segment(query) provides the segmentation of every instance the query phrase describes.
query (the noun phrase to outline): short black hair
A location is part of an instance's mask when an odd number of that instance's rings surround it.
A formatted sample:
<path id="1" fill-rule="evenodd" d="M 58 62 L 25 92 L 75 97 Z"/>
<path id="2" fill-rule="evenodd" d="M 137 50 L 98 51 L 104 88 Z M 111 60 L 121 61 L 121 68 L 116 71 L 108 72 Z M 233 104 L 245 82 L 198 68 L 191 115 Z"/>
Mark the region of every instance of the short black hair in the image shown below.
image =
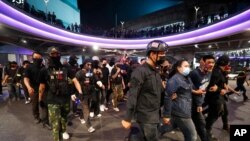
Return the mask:
<path id="1" fill-rule="evenodd" d="M 230 60 L 231 59 L 227 56 L 229 55 L 223 55 L 219 57 L 216 63 L 217 66 L 225 66 L 229 64 Z"/>
<path id="2" fill-rule="evenodd" d="M 30 64 L 30 61 L 26 60 L 24 60 L 22 64 L 22 65 L 29 64 Z"/>
<path id="3" fill-rule="evenodd" d="M 100 62 L 101 60 L 101 62 L 105 60 L 107 61 L 108 60 L 104 57 L 102 58 L 101 58 Z"/>
<path id="4" fill-rule="evenodd" d="M 211 59 L 215 60 L 215 57 L 212 55 L 206 55 L 202 57 L 202 59 L 204 62 L 209 59 Z"/>
<path id="5" fill-rule="evenodd" d="M 34 51 L 32 54 L 32 58 L 34 54 L 38 54 L 42 56 L 44 55 L 39 51 Z"/>

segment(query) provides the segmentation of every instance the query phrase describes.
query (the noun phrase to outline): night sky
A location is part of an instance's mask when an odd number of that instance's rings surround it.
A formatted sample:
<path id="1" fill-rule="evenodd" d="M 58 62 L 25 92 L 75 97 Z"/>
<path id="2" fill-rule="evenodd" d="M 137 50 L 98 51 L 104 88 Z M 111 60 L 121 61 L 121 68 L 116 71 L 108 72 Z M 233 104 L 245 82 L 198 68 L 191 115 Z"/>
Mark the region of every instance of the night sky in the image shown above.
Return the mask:
<path id="1" fill-rule="evenodd" d="M 122 21 L 127 21 L 132 20 L 139 17 L 152 12 L 177 4 L 183 1 L 184 0 L 78 0 L 78 4 L 79 8 L 81 11 L 81 24 L 84 26 L 89 25 L 93 27 L 101 27 L 107 29 L 108 29 L 115 26 L 116 16 L 115 16 L 117 13 L 117 24 L 119 25 L 121 20 Z"/>

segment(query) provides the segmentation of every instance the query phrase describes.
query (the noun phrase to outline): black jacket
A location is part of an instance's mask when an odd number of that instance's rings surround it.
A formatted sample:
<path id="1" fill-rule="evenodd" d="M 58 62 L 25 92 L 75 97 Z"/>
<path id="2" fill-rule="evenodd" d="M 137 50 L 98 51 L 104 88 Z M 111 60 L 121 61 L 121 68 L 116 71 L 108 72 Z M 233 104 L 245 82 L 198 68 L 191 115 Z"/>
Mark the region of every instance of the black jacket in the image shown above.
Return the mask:
<path id="1" fill-rule="evenodd" d="M 134 115 L 137 122 L 144 123 L 159 123 L 160 116 L 159 115 L 160 106 L 161 100 L 161 95 L 164 89 L 163 89 L 161 81 L 161 78 L 157 70 L 156 70 L 149 65 L 149 64 L 145 63 L 145 64 L 136 68 L 132 74 L 130 82 L 131 86 L 129 90 L 129 95 L 127 103 L 127 111 L 125 119 L 127 121 L 131 121 Z"/>

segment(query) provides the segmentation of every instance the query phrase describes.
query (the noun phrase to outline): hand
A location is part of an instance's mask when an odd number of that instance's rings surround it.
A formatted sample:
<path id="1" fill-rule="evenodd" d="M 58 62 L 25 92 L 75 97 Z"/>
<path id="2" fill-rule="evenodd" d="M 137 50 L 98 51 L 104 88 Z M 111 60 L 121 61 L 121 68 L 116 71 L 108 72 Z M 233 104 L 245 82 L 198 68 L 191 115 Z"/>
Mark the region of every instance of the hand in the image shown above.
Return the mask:
<path id="1" fill-rule="evenodd" d="M 203 110 L 202 106 L 198 106 L 197 108 L 197 112 L 199 112 L 199 113 L 203 111 Z"/>
<path id="2" fill-rule="evenodd" d="M 16 83 L 16 86 L 19 87 L 22 85 L 20 83 Z"/>
<path id="3" fill-rule="evenodd" d="M 163 118 L 163 124 L 170 124 L 170 118 Z"/>
<path id="4" fill-rule="evenodd" d="M 177 94 L 175 92 L 171 97 L 172 100 L 175 100 L 177 98 Z"/>
<path id="5" fill-rule="evenodd" d="M 196 94 L 202 95 L 206 93 L 206 91 L 202 89 L 198 89 L 196 92 L 198 93 Z"/>
<path id="6" fill-rule="evenodd" d="M 75 95 L 71 95 L 71 100 L 74 101 L 77 99 L 76 95 L 74 94 Z"/>
<path id="7" fill-rule="evenodd" d="M 118 74 L 121 70 L 118 66 L 117 68 L 117 72 Z"/>
<path id="8" fill-rule="evenodd" d="M 30 97 L 32 97 L 34 94 L 34 89 L 30 87 L 29 89 L 28 87 L 28 92 Z"/>
<path id="9" fill-rule="evenodd" d="M 217 91 L 218 87 L 219 86 L 215 85 L 209 88 L 210 93 L 211 92 L 213 92 Z"/>
<path id="10" fill-rule="evenodd" d="M 130 122 L 123 120 L 121 122 L 122 126 L 126 129 L 130 129 L 131 127 L 131 122 Z"/>
<path id="11" fill-rule="evenodd" d="M 227 93 L 226 89 L 222 89 L 220 93 L 221 95 L 225 95 Z"/>

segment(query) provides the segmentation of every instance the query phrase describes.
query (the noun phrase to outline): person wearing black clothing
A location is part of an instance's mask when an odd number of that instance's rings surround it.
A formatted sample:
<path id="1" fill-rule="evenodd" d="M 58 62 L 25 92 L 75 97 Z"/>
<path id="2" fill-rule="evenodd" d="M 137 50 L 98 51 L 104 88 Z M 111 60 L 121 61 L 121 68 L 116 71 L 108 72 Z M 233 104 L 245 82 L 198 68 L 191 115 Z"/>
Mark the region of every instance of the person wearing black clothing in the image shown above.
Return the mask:
<path id="1" fill-rule="evenodd" d="M 28 91 L 27 87 L 25 86 L 24 81 L 25 69 L 27 69 L 28 65 L 29 67 L 30 62 L 26 60 L 24 62 L 23 60 L 22 67 L 19 68 L 17 74 L 17 79 L 18 85 L 21 85 L 24 92 L 25 104 L 29 104 L 31 101 Z"/>
<path id="2" fill-rule="evenodd" d="M 131 119 L 135 118 L 140 127 L 143 134 L 144 141 L 158 141 L 158 128 L 160 121 L 160 114 L 159 114 L 161 99 L 161 95 L 164 90 L 162 86 L 161 79 L 159 72 L 157 68 L 164 61 L 165 53 L 167 49 L 168 45 L 164 42 L 159 40 L 155 40 L 150 42 L 147 46 L 147 51 L 146 53 L 148 57 L 146 63 L 140 66 L 134 70 L 131 76 L 130 83 L 130 88 L 128 97 L 127 104 L 126 114 L 124 120 L 122 120 L 122 124 L 124 128 L 129 129 L 131 126 Z"/>
<path id="3" fill-rule="evenodd" d="M 248 100 L 248 98 L 246 94 L 246 89 L 244 85 L 245 81 L 249 87 L 249 84 L 247 80 L 246 81 L 247 76 L 246 78 L 246 73 L 242 71 L 243 72 L 240 72 L 238 76 L 236 81 L 237 85 L 237 88 L 236 86 L 235 91 L 242 91 L 243 93 L 242 92 L 243 98 L 244 101 Z"/>
<path id="4" fill-rule="evenodd" d="M 82 95 L 82 92 L 81 87 L 73 72 L 62 65 L 60 61 L 60 53 L 58 49 L 54 47 L 50 47 L 48 50 L 49 55 L 48 62 L 48 68 L 44 67 L 41 71 L 38 80 L 39 84 L 39 102 L 41 106 L 46 102 L 48 104 L 49 118 L 52 125 L 52 127 L 53 137 L 54 141 L 59 141 L 61 136 L 62 136 L 63 139 L 69 139 L 69 135 L 66 131 L 67 116 L 70 110 L 70 96 L 74 102 L 76 99 L 76 94 L 72 95 L 70 95 L 69 80 L 70 79 L 75 86 L 77 90 L 79 95 Z M 48 96 L 44 97 L 44 94 L 46 87 L 47 89 L 47 95 Z"/>
<path id="5" fill-rule="evenodd" d="M 101 61 L 102 67 L 101 65 L 102 77 L 103 75 L 102 80 L 102 82 L 104 86 L 104 90 L 102 92 L 100 105 L 100 109 L 101 111 L 108 110 L 107 106 L 106 108 L 107 104 L 107 100 L 106 100 L 108 89 L 110 89 L 109 73 L 109 69 L 106 67 L 107 63 L 107 62 L 106 58 L 102 58 Z"/>
<path id="6" fill-rule="evenodd" d="M 211 134 L 212 128 L 212 127 L 215 122 L 220 116 L 224 114 L 225 110 L 224 112 L 226 102 L 225 101 L 225 95 L 227 92 L 226 81 L 226 77 L 224 74 L 226 71 L 227 66 L 228 68 L 229 61 L 230 61 L 228 56 L 224 55 L 220 57 L 219 57 L 212 72 L 212 73 L 209 85 L 208 84 L 207 91 L 205 97 L 205 101 L 208 105 L 208 115 L 206 119 L 206 128 L 209 138 L 212 138 L 212 132 Z"/>
<path id="7" fill-rule="evenodd" d="M 205 91 L 209 83 L 211 75 L 215 62 L 215 58 L 211 55 L 207 55 L 202 57 L 200 63 L 200 67 L 199 67 L 194 70 L 190 72 L 189 76 L 191 79 L 194 85 L 196 90 L 199 89 L 201 89 Z M 202 141 L 207 141 L 209 140 L 207 134 L 205 126 L 205 119 L 202 113 L 202 104 L 204 103 L 204 99 L 205 95 L 197 95 L 193 94 L 192 97 L 192 99 L 197 99 L 192 101 L 192 119 L 194 123 L 198 134 L 201 140 Z"/>
<path id="8" fill-rule="evenodd" d="M 0 95 L 2 95 L 3 94 L 2 89 L 2 81 L 3 67 L 1 63 L 0 65 Z"/>
<path id="9" fill-rule="evenodd" d="M 24 75 L 24 83 L 27 88 L 30 98 L 31 96 L 32 106 L 32 112 L 36 124 L 40 123 L 42 121 L 44 127 L 48 128 L 46 129 L 51 129 L 48 118 L 48 110 L 46 106 L 41 107 L 41 111 L 39 111 L 39 78 L 41 69 L 44 67 L 42 63 L 43 62 L 42 55 L 40 52 L 33 52 L 32 57 L 33 63 L 28 66 L 26 70 L 25 68 Z"/>
<path id="10" fill-rule="evenodd" d="M 86 124 L 85 124 L 88 129 L 88 130 L 90 133 L 95 131 L 95 130 L 92 126 L 91 122 L 90 121 L 90 106 L 92 102 L 92 96 L 96 94 L 95 85 L 96 81 L 94 78 L 92 70 L 92 61 L 89 59 L 85 59 L 82 65 L 83 66 L 81 70 L 80 70 L 76 73 L 76 77 L 80 84 L 83 89 L 83 93 L 82 97 L 80 97 L 82 109 L 83 115 L 80 116 L 81 122 L 81 123 L 85 123 L 86 121 Z"/>
<path id="11" fill-rule="evenodd" d="M 63 66 L 68 68 L 67 69 L 71 70 L 71 72 L 75 75 L 78 70 L 79 70 L 78 67 L 77 59 L 80 59 L 75 55 L 71 55 L 69 58 L 68 64 L 67 64 Z M 70 82 L 69 86 L 70 90 L 69 89 L 70 94 L 75 94 L 77 91 L 74 85 L 70 79 L 69 83 Z M 77 105 L 73 100 L 72 103 L 72 110 L 74 115 L 76 116 L 80 114 L 81 113 L 78 113 Z"/>
<path id="12" fill-rule="evenodd" d="M 10 68 L 6 69 L 5 74 L 6 72 L 5 78 L 4 76 L 3 84 L 7 84 L 9 96 L 10 100 L 16 101 L 20 99 L 20 95 L 19 86 L 16 85 L 17 81 L 17 74 L 18 66 L 16 62 L 14 61 L 12 62 L 10 62 Z"/>

